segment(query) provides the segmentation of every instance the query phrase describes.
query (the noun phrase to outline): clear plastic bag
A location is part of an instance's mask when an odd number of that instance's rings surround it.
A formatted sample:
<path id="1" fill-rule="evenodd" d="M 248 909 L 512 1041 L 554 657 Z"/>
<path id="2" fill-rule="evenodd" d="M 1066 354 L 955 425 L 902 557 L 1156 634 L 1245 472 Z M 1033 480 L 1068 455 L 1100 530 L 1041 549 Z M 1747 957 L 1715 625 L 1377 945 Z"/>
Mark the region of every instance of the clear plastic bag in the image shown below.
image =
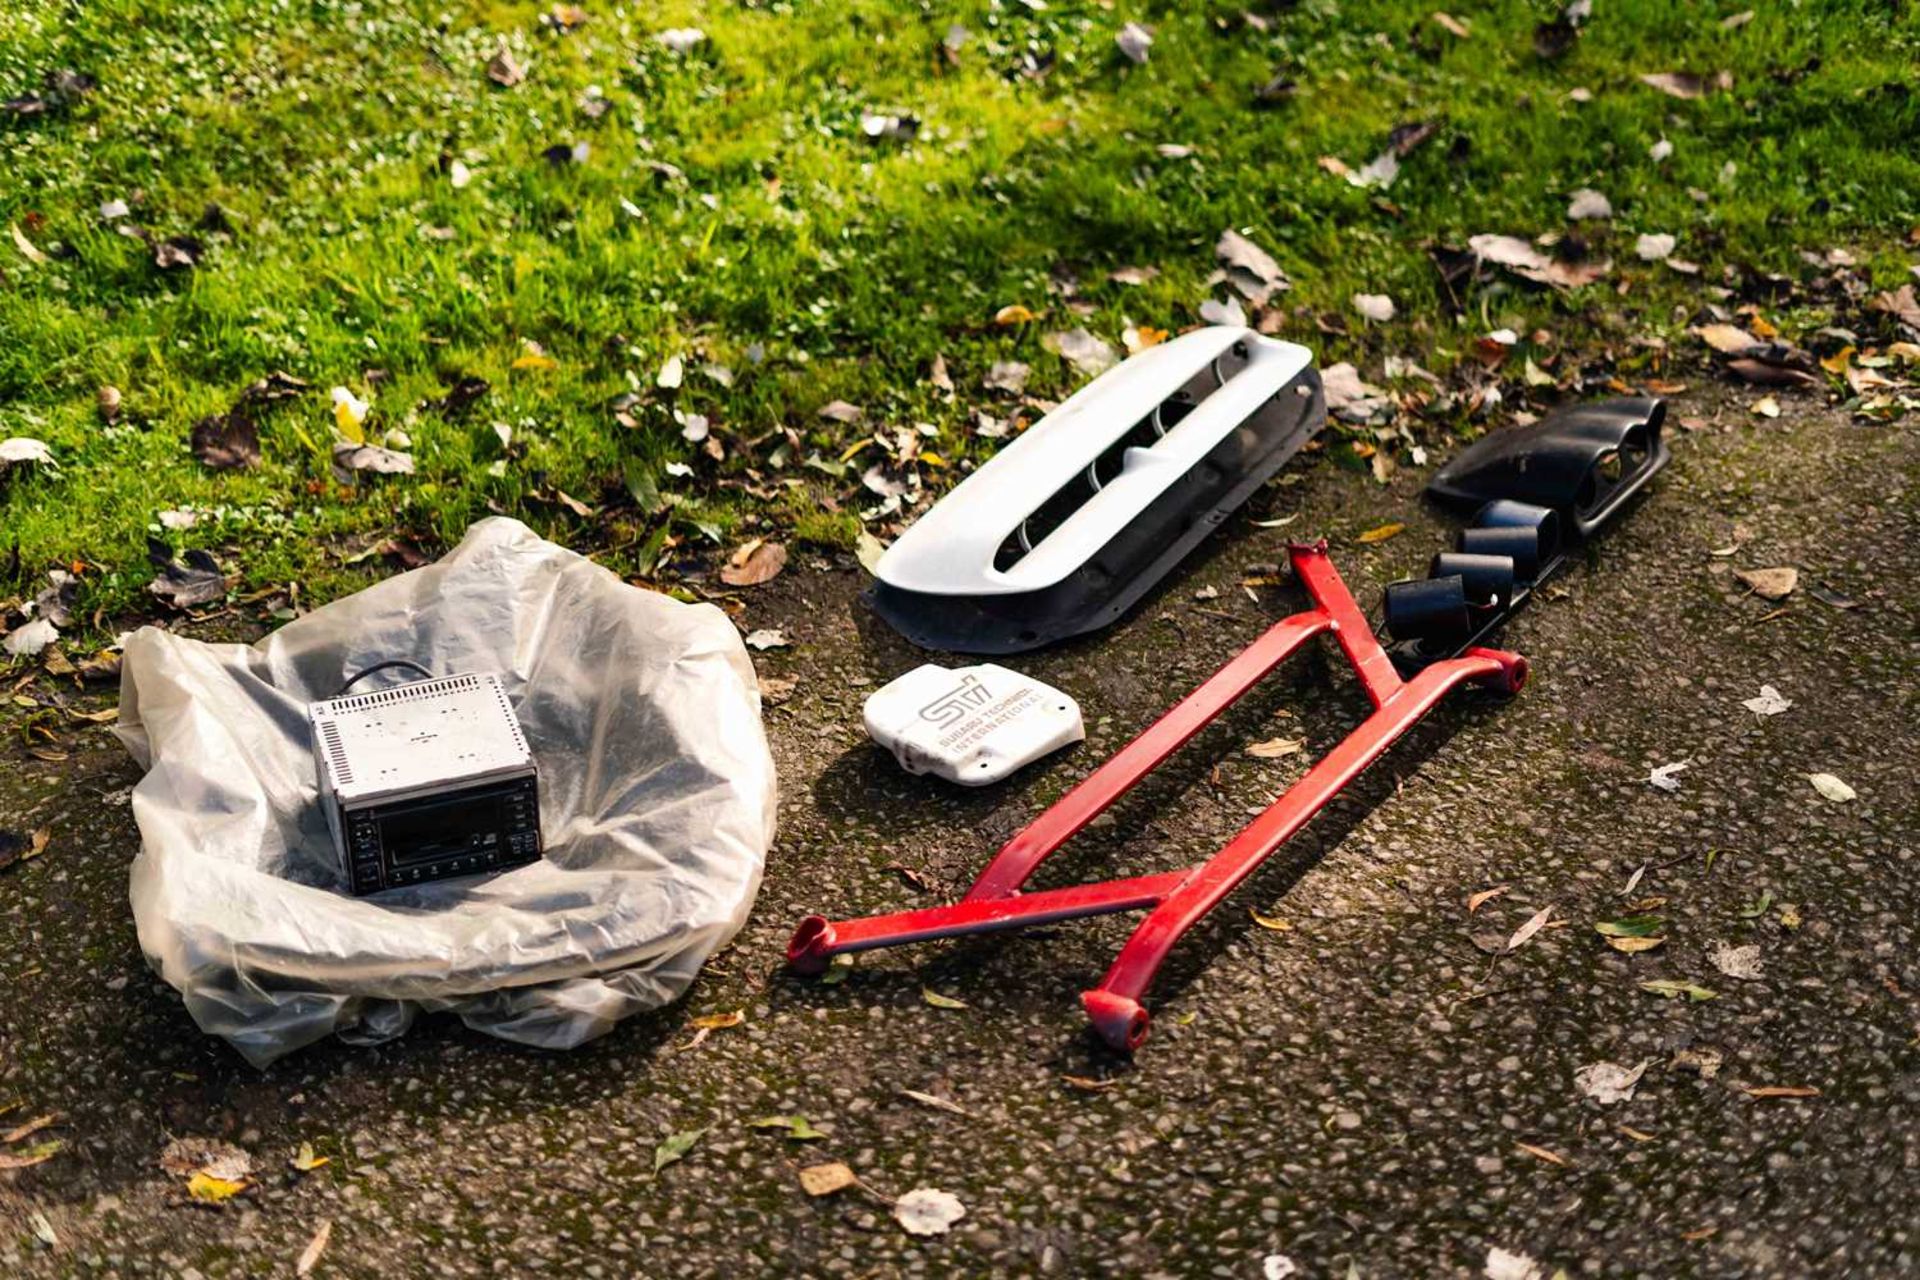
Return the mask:
<path id="1" fill-rule="evenodd" d="M 131 868 L 131 898 L 142 951 L 200 1024 L 259 1066 L 332 1032 L 359 1043 L 401 1035 L 418 1011 L 452 1011 L 477 1030 L 544 1047 L 571 1047 L 606 1032 L 620 1019 L 678 998 L 707 958 L 741 927 L 755 897 L 774 830 L 776 791 L 753 668 L 734 626 L 720 610 L 642 590 L 507 518 L 479 521 L 444 559 L 317 610 L 251 646 L 207 644 L 144 627 L 125 645 L 118 735 L 147 772 L 132 796 L 143 845 Z M 319 802 L 305 706 L 336 693 L 350 674 L 389 658 L 407 658 L 439 674 L 496 673 L 505 685 L 538 764 L 544 858 L 508 872 L 349 897 Z"/>

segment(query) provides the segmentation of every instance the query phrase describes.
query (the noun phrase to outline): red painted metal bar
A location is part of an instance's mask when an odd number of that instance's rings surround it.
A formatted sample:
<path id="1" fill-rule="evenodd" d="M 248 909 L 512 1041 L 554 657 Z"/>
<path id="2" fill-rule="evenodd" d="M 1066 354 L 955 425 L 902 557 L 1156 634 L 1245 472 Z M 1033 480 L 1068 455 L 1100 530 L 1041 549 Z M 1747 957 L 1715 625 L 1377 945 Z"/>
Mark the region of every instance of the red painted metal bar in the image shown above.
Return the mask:
<path id="1" fill-rule="evenodd" d="M 1148 1017 L 1138 1000 L 1176 941 L 1446 694 L 1461 683 L 1476 682 L 1515 692 L 1526 679 L 1525 659 L 1502 651 L 1479 649 L 1428 667 L 1408 683 L 1401 679 L 1320 543 L 1291 545 L 1292 567 L 1316 608 L 1281 620 L 1003 846 L 963 900 L 951 905 L 845 921 L 808 916 L 788 944 L 788 962 L 801 972 L 819 972 L 834 954 L 1144 908 L 1150 910 L 1098 988 L 1083 994 L 1083 1004 L 1100 1035 L 1117 1048 L 1132 1050 L 1146 1037 Z M 1186 870 L 1029 893 L 1019 890 L 1040 863 L 1247 692 L 1278 664 L 1319 633 L 1332 631 L 1374 705 L 1375 712 L 1211 860 Z"/>

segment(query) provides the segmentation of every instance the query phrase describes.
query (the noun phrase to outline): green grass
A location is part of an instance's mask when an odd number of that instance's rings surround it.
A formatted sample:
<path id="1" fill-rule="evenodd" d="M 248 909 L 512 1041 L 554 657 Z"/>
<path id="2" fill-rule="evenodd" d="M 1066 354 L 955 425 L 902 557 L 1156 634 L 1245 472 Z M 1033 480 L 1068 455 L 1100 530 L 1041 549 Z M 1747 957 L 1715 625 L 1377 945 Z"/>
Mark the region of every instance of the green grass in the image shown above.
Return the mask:
<path id="1" fill-rule="evenodd" d="M 1534 55 L 1535 5 L 1459 3 L 1466 41 L 1430 21 L 1431 3 L 1304 0 L 1249 28 L 1240 4 L 917 6 L 898 1 L 588 7 L 586 24 L 561 34 L 536 5 L 378 0 L 100 0 L 0 8 L 0 97 L 35 91 L 45 71 L 66 66 L 98 77 L 98 89 L 64 112 L 0 122 L 0 217 L 53 257 L 37 264 L 0 239 L 0 434 L 47 440 L 59 468 L 0 478 L 0 573 L 15 541 L 21 567 L 0 595 L 27 593 L 48 566 L 86 564 L 85 610 L 144 608 L 145 541 L 162 509 L 211 512 L 170 541 L 215 549 L 249 588 L 299 581 L 307 600 L 347 591 L 387 567 L 344 560 L 387 533 L 437 549 L 486 512 L 506 511 L 628 573 L 651 573 L 663 545 L 696 549 L 763 533 L 849 546 L 876 445 L 833 474 L 862 434 L 930 423 L 921 472 L 931 488 L 992 446 L 970 434 L 968 413 L 991 361 L 1031 362 L 1035 395 L 1064 394 L 1077 376 L 1039 344 L 1046 331 L 1083 324 L 1116 345 L 1125 320 L 1175 330 L 1196 323 L 1220 230 L 1237 226 L 1275 254 L 1295 282 L 1281 332 L 1379 378 L 1384 353 L 1445 370 L 1474 336 L 1496 326 L 1553 331 L 1552 354 L 1648 357 L 1634 336 L 1676 336 L 1731 266 L 1804 276 L 1802 252 L 1846 245 L 1881 288 L 1904 280 L 1920 209 L 1919 19 L 1881 2 L 1767 5 L 1735 31 L 1719 23 L 1741 5 L 1607 4 L 1562 59 Z M 1617 264 L 1607 281 L 1565 296 L 1491 281 L 1450 314 L 1425 249 L 1483 232 L 1564 232 L 1567 192 L 1588 185 L 1609 195 L 1617 216 L 1578 228 Z M 316 386 L 264 416 L 258 469 L 212 473 L 188 451 L 190 426 L 278 367 Z M 372 394 L 371 432 L 405 431 L 418 473 L 342 486 L 330 477 L 328 386 Z M 159 237 L 190 232 L 210 202 L 227 214 L 198 269 L 165 273 L 97 213 L 117 198 Z M 1386 193 L 1358 189 L 1320 166 L 1322 155 L 1364 165 L 1397 123 L 1442 120 Z M 1638 83 L 1641 72 L 1731 73 L 1732 90 L 1680 101 Z M 1675 233 L 1701 280 L 1632 260 L 1636 233 Z M 487 378 L 493 392 L 459 421 L 423 406 L 463 374 Z M 682 439 L 673 410 L 709 415 L 728 455 L 717 465 Z M 923 122 L 912 143 L 862 137 L 863 111 L 910 112 Z M 1129 18 L 1158 30 L 1147 66 L 1124 62 L 1112 35 Z M 1386 327 L 1362 326 L 1347 301 L 1360 291 L 1391 294 L 1401 315 Z M 483 66 L 502 41 L 529 69 L 516 89 L 489 84 Z M 1252 91 L 1280 70 L 1298 81 L 1290 101 L 1255 110 Z M 652 39 L 668 26 L 702 27 L 709 39 L 682 57 Z M 821 420 L 815 410 L 837 397 L 868 410 L 859 427 Z M 125 393 L 120 422 L 102 425 L 94 396 L 108 382 Z M 677 394 L 653 386 L 662 362 L 679 354 L 689 372 Z M 1046 313 L 1038 323 L 1001 328 L 991 317 L 1012 302 Z M 944 355 L 960 394 L 943 398 L 927 381 L 933 358 Z M 952 66 L 939 49 L 951 21 L 973 33 Z M 629 478 L 675 504 L 656 514 L 627 496 Z M 1056 57 L 1042 81 L 1014 74 L 1025 52 Z M 1412 424 L 1432 444 L 1463 424 L 1443 415 Z M 1159 267 L 1144 288 L 1108 283 L 1109 270 Z M 543 150 L 588 143 L 585 163 L 553 166 Z M 532 341 L 553 357 L 553 369 L 514 369 Z M 578 105 L 591 85 L 612 103 L 597 122 Z M 557 502 L 558 490 L 597 508 L 584 519 Z M 462 191 L 446 175 L 454 158 L 475 175 Z M 698 372 L 708 362 L 734 370 L 731 387 Z M 1314 316 L 1343 317 L 1351 333 L 1323 333 Z M 1663 136 L 1675 146 L 1664 165 L 1646 153 Z M 631 392 L 630 428 L 609 406 Z M 1077 300 L 1048 283 L 1075 276 Z"/>

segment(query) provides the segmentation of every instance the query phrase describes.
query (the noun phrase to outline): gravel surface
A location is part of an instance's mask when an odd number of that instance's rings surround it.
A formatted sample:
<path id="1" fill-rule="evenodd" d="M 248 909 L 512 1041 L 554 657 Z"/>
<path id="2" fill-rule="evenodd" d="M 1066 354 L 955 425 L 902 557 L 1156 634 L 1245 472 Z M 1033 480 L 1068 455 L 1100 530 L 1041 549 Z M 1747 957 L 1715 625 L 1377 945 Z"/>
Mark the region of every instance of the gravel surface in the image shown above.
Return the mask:
<path id="1" fill-rule="evenodd" d="M 1535 675 L 1516 701 L 1465 692 L 1441 707 L 1183 943 L 1151 995 L 1154 1036 L 1131 1063 L 1094 1045 L 1077 1004 L 1126 935 L 1127 917 L 867 955 L 834 986 L 786 976 L 779 953 L 799 917 L 928 905 L 958 893 L 999 842 L 1298 599 L 1290 585 L 1240 585 L 1283 559 L 1285 537 L 1326 535 L 1363 604 L 1442 545 L 1446 520 L 1419 502 L 1416 471 L 1383 488 L 1318 456 L 1258 500 L 1258 515 L 1300 514 L 1280 531 L 1238 521 L 1117 632 L 1015 663 L 1082 700 L 1089 743 L 980 793 L 909 777 L 864 742 L 857 713 L 864 693 L 920 659 L 856 605 L 859 570 L 803 552 L 776 582 L 747 592 L 746 625 L 786 627 L 795 646 L 757 656 L 764 674 L 795 682 L 766 716 L 783 778 L 782 828 L 754 918 L 684 1002 L 567 1056 L 520 1049 L 432 1018 L 389 1046 L 318 1045 L 260 1073 L 199 1031 L 141 961 L 125 900 L 134 770 L 101 729 L 78 758 L 52 765 L 0 746 L 0 827 L 53 831 L 43 856 L 0 874 L 0 1099 L 2 1128 L 55 1112 L 57 1123 L 0 1151 L 63 1139 L 50 1162 L 0 1176 L 0 1275 L 288 1276 L 323 1222 L 332 1224 L 315 1276 L 1161 1275 L 1363 1277 L 1568 1276 L 1903 1276 L 1920 1272 L 1920 863 L 1914 847 L 1915 515 L 1912 429 L 1859 426 L 1799 398 L 1762 420 L 1736 400 L 1676 405 L 1675 463 L 1650 496 L 1506 634 Z M 1293 662 L 1044 870 L 1040 883 L 1171 868 L 1207 855 L 1361 717 L 1364 701 L 1337 656 Z M 158 1157 L 179 1136 L 219 1138 L 251 1154 L 256 1186 L 223 1206 L 192 1205 Z M 967 1211 L 944 1237 L 910 1237 L 892 1217 L 891 1198 L 924 1186 L 953 1193 Z M 1614 952 L 1592 925 L 1639 912 L 1663 916 L 1661 947 Z M 1735 570 L 1797 565 L 1800 589 L 1778 604 L 1745 593 Z M 810 1200 L 797 1171 L 830 1160 L 851 1165 L 861 1184 Z M 1628 1098 L 1602 1103 L 1585 1066 L 1645 1067 Z M 748 1120 L 803 1115 L 823 1136 L 802 1142 Z M 1305 735 L 1302 756 L 1254 760 L 1247 743 Z M 1759 977 L 1728 976 L 1716 953 L 1756 945 Z M 1794 704 L 1764 720 L 1741 705 L 1766 683 Z M 703 1129 L 683 1159 L 654 1172 L 658 1144 Z M 1714 999 L 1660 998 L 1641 983 L 1699 983 Z M 1859 794 L 1834 804 L 1807 779 L 1835 773 Z M 699 1037 L 691 1018 L 738 1009 L 746 1020 Z M 1552 923 L 1511 952 L 1507 939 L 1545 907 Z M 1409 528 L 1371 547 L 1353 536 L 1390 519 Z M 1682 761 L 1677 792 L 1648 784 L 1653 767 Z M 303 1174 L 288 1163 L 305 1142 L 330 1163 Z"/>

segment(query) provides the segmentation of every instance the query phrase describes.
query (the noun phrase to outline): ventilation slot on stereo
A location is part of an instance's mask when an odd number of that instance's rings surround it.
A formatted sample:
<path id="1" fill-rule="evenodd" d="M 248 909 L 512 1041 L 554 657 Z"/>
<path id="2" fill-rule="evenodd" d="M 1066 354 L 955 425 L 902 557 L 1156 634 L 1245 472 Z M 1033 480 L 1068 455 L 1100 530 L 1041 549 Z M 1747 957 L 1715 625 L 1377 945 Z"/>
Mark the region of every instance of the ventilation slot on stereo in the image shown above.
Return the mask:
<path id="1" fill-rule="evenodd" d="M 337 724 L 327 720 L 319 726 L 325 750 L 332 766 L 332 771 L 338 783 L 352 783 L 352 772 L 349 758 Z"/>
<path id="2" fill-rule="evenodd" d="M 364 710 L 400 702 L 409 702 L 472 689 L 478 684 L 478 677 L 471 675 L 462 675 L 442 678 L 337 700 L 331 704 L 337 711 L 344 712 Z"/>
<path id="3" fill-rule="evenodd" d="M 1098 456 L 1086 468 L 1039 505 L 1011 533 L 995 554 L 994 567 L 1003 572 L 1013 567 L 1123 472 L 1128 450 L 1152 448 L 1211 395 L 1245 368 L 1251 355 L 1246 343 L 1237 343 L 1151 411 Z"/>

